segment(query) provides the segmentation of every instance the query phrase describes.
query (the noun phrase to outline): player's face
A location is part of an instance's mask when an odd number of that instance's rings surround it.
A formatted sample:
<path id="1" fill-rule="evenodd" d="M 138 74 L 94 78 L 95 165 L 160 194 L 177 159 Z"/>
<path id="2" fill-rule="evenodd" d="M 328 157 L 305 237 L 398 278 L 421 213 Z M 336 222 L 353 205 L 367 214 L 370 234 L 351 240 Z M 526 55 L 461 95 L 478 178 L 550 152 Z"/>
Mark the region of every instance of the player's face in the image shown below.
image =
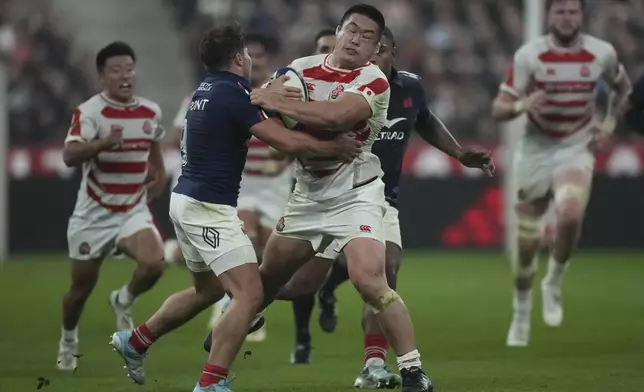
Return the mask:
<path id="1" fill-rule="evenodd" d="M 251 75 L 253 79 L 250 81 L 255 88 L 265 82 L 268 77 L 268 55 L 264 47 L 257 43 L 249 43 L 247 46 L 248 54 L 252 60 L 252 71 Z"/>
<path id="2" fill-rule="evenodd" d="M 376 49 L 379 38 L 379 28 L 376 22 L 365 16 L 358 14 L 352 14 L 344 23 L 340 28 L 336 36 L 337 38 L 335 47 L 333 53 L 341 61 L 352 67 L 358 67 L 363 65 L 370 60 Z"/>
<path id="3" fill-rule="evenodd" d="M 565 44 L 574 40 L 578 35 L 583 22 L 583 18 L 581 4 L 580 0 L 560 0 L 553 3 L 548 14 L 548 23 L 550 32 L 561 42 Z"/>
<path id="4" fill-rule="evenodd" d="M 376 52 L 371 58 L 371 62 L 377 65 L 385 75 L 390 76 L 394 61 L 395 52 L 391 40 L 383 36 L 379 48 Z"/>
<path id="5" fill-rule="evenodd" d="M 129 56 L 115 56 L 107 59 L 105 66 L 99 77 L 103 88 L 112 98 L 120 101 L 127 102 L 131 100 L 134 94 L 135 72 L 133 59 Z"/>
<path id="6" fill-rule="evenodd" d="M 319 38 L 316 43 L 316 54 L 326 54 L 331 53 L 334 49 L 336 43 L 336 39 L 335 35 L 330 35 L 328 36 L 324 36 Z"/>

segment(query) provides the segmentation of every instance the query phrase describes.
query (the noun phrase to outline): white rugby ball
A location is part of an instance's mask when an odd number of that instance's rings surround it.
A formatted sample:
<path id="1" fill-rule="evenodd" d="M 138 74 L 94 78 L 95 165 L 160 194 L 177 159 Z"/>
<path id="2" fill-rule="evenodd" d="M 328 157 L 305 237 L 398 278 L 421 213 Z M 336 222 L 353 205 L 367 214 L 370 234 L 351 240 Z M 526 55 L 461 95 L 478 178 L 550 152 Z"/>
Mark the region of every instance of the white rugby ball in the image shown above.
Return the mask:
<path id="1" fill-rule="evenodd" d="M 284 85 L 290 87 L 299 88 L 302 92 L 302 102 L 306 102 L 309 100 L 308 91 L 306 85 L 302 76 L 297 71 L 289 67 L 285 67 L 278 70 L 275 74 L 275 79 L 282 75 L 286 75 L 289 79 L 285 81 Z M 290 129 L 294 129 L 298 125 L 297 121 L 289 117 L 280 114 L 280 118 L 286 127 Z"/>

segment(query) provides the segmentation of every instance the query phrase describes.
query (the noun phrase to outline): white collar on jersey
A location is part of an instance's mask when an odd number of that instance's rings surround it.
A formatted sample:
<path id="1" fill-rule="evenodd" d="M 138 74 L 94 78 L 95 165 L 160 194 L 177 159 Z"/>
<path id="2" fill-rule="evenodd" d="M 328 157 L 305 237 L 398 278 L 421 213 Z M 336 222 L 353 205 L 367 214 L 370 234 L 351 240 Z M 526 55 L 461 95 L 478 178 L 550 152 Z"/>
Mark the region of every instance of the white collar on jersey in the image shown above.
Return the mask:
<path id="1" fill-rule="evenodd" d="M 129 103 L 125 104 L 126 103 L 119 102 L 110 98 L 105 94 L 102 92 L 98 94 L 100 95 L 100 97 L 108 104 L 117 108 L 124 108 L 122 109 L 135 107 L 140 105 L 139 100 L 135 97 L 133 97 L 133 101 Z"/>
<path id="2" fill-rule="evenodd" d="M 361 68 L 362 68 L 370 64 L 370 63 L 365 64 L 362 66 L 352 70 L 344 69 L 331 66 L 328 62 L 330 55 L 331 54 L 327 54 L 324 59 L 322 66 L 326 71 L 330 72 L 349 73 Z"/>
<path id="3" fill-rule="evenodd" d="M 555 51 L 562 52 L 575 52 L 582 48 L 584 43 L 584 34 L 580 33 L 578 36 L 574 45 L 568 47 L 564 47 L 557 45 L 552 35 L 553 34 L 548 34 L 546 40 L 547 46 L 551 49 Z"/>

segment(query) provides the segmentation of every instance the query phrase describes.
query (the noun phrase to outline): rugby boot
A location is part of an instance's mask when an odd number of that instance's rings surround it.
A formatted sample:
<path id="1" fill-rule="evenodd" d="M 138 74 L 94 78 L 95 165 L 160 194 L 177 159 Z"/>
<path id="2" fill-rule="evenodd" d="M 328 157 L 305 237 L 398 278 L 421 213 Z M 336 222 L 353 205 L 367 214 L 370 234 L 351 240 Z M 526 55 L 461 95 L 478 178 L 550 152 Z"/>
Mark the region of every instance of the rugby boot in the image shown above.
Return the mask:
<path id="1" fill-rule="evenodd" d="M 318 295 L 319 317 L 319 324 L 323 331 L 330 333 L 334 332 L 337 324 L 338 315 L 336 305 L 336 299 L 333 293 L 327 293 L 321 289 Z"/>
<path id="2" fill-rule="evenodd" d="M 77 355 L 78 344 L 78 340 L 68 341 L 61 339 L 59 345 L 59 349 L 56 366 L 58 370 L 63 371 L 75 371 L 77 367 L 78 353 Z"/>
<path id="3" fill-rule="evenodd" d="M 397 374 L 390 372 L 387 365 L 371 365 L 364 368 L 354 382 L 354 388 L 381 389 L 395 389 L 401 386 L 402 381 L 401 377 Z"/>
<path id="4" fill-rule="evenodd" d="M 548 284 L 545 278 L 541 283 L 543 311 L 543 317 L 545 324 L 551 327 L 557 327 L 561 325 L 563 320 L 563 312 L 561 292 L 561 286 L 550 284 Z"/>
<path id="5" fill-rule="evenodd" d="M 401 369 L 402 385 L 402 392 L 433 392 L 433 385 L 431 381 L 426 374 L 421 368 L 417 367 L 411 367 L 410 369 Z"/>
<path id="6" fill-rule="evenodd" d="M 196 385 L 193 392 L 233 392 L 230 388 L 232 381 L 225 380 L 221 380 L 218 384 L 213 384 L 205 387 L 201 387 L 199 381 Z"/>
<path id="7" fill-rule="evenodd" d="M 110 345 L 114 347 L 114 351 L 118 353 L 124 361 L 128 377 L 132 379 L 136 384 L 143 385 L 145 382 L 145 373 L 143 365 L 143 360 L 147 354 L 141 354 L 135 351 L 133 347 L 129 343 L 130 339 L 132 335 L 132 331 L 120 331 L 113 334 L 110 343 Z"/>
<path id="8" fill-rule="evenodd" d="M 297 343 L 293 349 L 290 360 L 292 364 L 309 364 L 310 362 L 311 348 L 310 343 Z"/>

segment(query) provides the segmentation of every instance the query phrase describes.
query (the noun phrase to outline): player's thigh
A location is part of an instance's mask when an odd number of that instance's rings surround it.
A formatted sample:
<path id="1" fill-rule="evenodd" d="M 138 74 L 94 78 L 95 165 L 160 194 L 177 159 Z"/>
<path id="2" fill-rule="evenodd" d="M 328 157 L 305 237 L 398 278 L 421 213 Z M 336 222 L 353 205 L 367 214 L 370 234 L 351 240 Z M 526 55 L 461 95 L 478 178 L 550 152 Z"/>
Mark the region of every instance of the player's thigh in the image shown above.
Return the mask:
<path id="1" fill-rule="evenodd" d="M 592 183 L 592 164 L 594 160 L 590 154 L 580 154 L 579 156 L 571 157 L 567 165 L 562 166 L 556 170 L 553 176 L 553 189 L 555 209 L 557 216 L 573 215 L 579 218 L 583 213 L 589 200 Z"/>
<path id="2" fill-rule="evenodd" d="M 160 267 L 163 266 L 163 242 L 147 206 L 131 214 L 121 229 L 118 238 L 118 248 L 130 257 L 141 264 Z"/>
<path id="3" fill-rule="evenodd" d="M 397 275 L 400 268 L 401 263 L 402 259 L 402 249 L 396 244 L 387 240 L 386 245 L 386 255 L 385 270 L 387 282 L 392 289 L 396 289 L 397 285 Z"/>
<path id="4" fill-rule="evenodd" d="M 261 303 L 263 298 L 263 287 L 257 263 L 240 264 L 234 267 L 227 269 L 218 276 L 224 290 L 230 294 L 233 298 L 246 300 L 258 307 Z"/>
<path id="5" fill-rule="evenodd" d="M 290 296 L 296 296 L 316 293 L 322 286 L 335 260 L 317 256 L 305 264 L 295 273 L 284 287 L 282 291 L 286 292 Z"/>
<path id="6" fill-rule="evenodd" d="M 294 274 L 308 261 L 313 257 L 314 253 L 313 249 L 307 240 L 283 236 L 273 232 L 268 241 L 264 249 L 260 271 L 265 282 L 269 282 L 279 287 L 287 283 Z"/>

